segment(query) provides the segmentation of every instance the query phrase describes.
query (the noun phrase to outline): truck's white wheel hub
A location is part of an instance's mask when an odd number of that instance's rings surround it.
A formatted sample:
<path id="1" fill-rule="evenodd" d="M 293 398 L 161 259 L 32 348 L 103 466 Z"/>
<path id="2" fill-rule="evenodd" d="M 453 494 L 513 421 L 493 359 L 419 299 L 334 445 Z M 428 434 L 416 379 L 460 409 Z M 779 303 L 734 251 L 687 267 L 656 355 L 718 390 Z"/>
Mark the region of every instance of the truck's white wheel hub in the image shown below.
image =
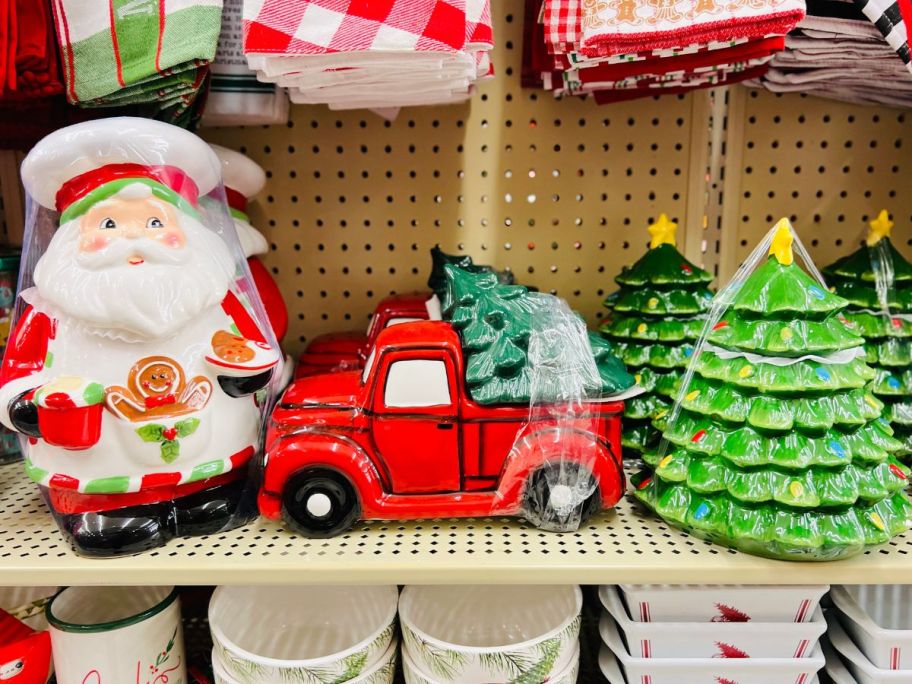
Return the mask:
<path id="1" fill-rule="evenodd" d="M 332 511 L 332 501 L 325 493 L 318 492 L 308 496 L 306 503 L 306 509 L 308 514 L 316 518 L 326 517 Z"/>
<path id="2" fill-rule="evenodd" d="M 552 509 L 557 510 L 561 510 L 574 505 L 574 500 L 573 490 L 569 485 L 563 484 L 555 484 L 550 489 L 550 493 L 549 502 Z"/>

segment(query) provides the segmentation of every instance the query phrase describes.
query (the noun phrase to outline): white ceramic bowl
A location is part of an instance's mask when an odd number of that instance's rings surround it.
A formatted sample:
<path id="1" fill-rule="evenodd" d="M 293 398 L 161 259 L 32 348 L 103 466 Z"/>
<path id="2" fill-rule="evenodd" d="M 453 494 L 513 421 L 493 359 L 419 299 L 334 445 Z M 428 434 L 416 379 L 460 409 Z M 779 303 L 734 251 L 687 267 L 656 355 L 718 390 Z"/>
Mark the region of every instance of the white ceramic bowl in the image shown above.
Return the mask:
<path id="1" fill-rule="evenodd" d="M 347 680 L 346 684 L 392 684 L 395 675 L 399 652 L 398 641 L 394 639 L 390 643 L 385 653 L 369 668 L 353 679 Z M 215 679 L 215 684 L 242 684 L 229 675 L 219 657 L 217 650 L 213 648 L 212 655 L 212 662 Z M 304 681 L 322 681 L 320 680 L 300 680 Z"/>
<path id="2" fill-rule="evenodd" d="M 834 648 L 842 657 L 846 668 L 859 684 L 909 684 L 912 679 L 912 675 L 907 671 L 888 670 L 875 667 L 849 637 L 841 626 L 838 619 L 828 614 L 828 630 L 827 637 Z"/>
<path id="3" fill-rule="evenodd" d="M 840 622 L 854 642 L 875 667 L 888 670 L 912 670 L 912 585 L 860 585 L 856 586 L 835 586 L 830 594 L 840 614 Z"/>
<path id="4" fill-rule="evenodd" d="M 727 623 L 636 622 L 631 620 L 622 604 L 616 586 L 606 585 L 599 588 L 599 595 L 603 605 L 619 626 L 631 654 L 644 658 L 707 658 L 732 657 L 771 658 L 798 658 L 808 656 L 815 650 L 818 642 L 827 627 L 822 612 L 818 607 L 811 621 L 802 623 L 782 623 L 754 622 Z M 610 620 L 607 614 L 601 620 Z"/>
<path id="5" fill-rule="evenodd" d="M 616 625 L 610 619 L 600 623 L 600 633 L 604 642 L 619 662 L 622 672 L 629 683 L 649 682 L 649 684 L 698 684 L 735 682 L 739 684 L 809 684 L 817 680 L 817 672 L 826 665 L 819 646 L 810 657 L 778 659 L 768 658 L 655 658 L 649 659 L 632 657 L 628 654 Z"/>
<path id="6" fill-rule="evenodd" d="M 624 602 L 632 619 L 639 622 L 699 622 L 744 621 L 746 617 L 752 622 L 804 622 L 811 619 L 823 595 L 829 589 L 828 585 L 790 586 L 662 585 L 620 585 Z"/>
<path id="7" fill-rule="evenodd" d="M 442 681 L 422 672 L 411 658 L 406 648 L 402 650 L 403 670 L 406 684 L 442 684 Z M 553 675 L 547 680 L 549 684 L 576 684 L 579 672 L 579 663 L 580 654 L 579 645 L 577 645 L 570 661 L 563 670 Z M 464 682 L 475 684 L 473 680 L 459 680 Z"/>
<path id="8" fill-rule="evenodd" d="M 209 619 L 214 645 L 225 671 L 240 684 L 286 684 L 291 681 L 308 681 L 315 676 L 331 681 L 344 677 L 354 678 L 374 665 L 387 650 L 394 636 L 398 589 L 394 586 L 327 586 L 305 587 L 218 587 L 209 605 Z"/>
<path id="9" fill-rule="evenodd" d="M 485 682 L 493 684 L 510 682 L 519 675 L 535 670 L 543 680 L 565 669 L 578 645 L 582 594 L 578 586 L 408 586 L 402 592 L 399 609 L 405 648 L 418 669 L 442 682 Z"/>

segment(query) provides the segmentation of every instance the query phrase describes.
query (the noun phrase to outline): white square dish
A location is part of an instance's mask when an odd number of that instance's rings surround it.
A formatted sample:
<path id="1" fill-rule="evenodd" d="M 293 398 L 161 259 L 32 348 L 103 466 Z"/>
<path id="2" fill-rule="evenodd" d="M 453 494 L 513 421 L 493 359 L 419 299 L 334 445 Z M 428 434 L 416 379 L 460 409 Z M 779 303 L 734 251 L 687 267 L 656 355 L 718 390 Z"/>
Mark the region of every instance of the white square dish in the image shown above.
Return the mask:
<path id="1" fill-rule="evenodd" d="M 835 586 L 831 594 L 834 604 L 838 610 L 841 624 L 860 650 L 875 667 L 886 670 L 912 670 L 912 585 L 857 585 L 853 586 Z"/>
<path id="2" fill-rule="evenodd" d="M 627 652 L 615 623 L 610 618 L 600 624 L 600 633 L 605 644 L 613 653 L 619 663 L 627 684 L 723 684 L 733 682 L 740 684 L 811 684 L 817 681 L 817 672 L 826 664 L 819 646 L 810 657 L 795 659 L 723 658 L 688 659 L 684 658 L 648 659 L 631 657 Z"/>
<path id="3" fill-rule="evenodd" d="M 800 623 L 740 622 L 711 623 L 652 622 L 646 623 L 631 620 L 621 601 L 617 588 L 610 585 L 600 586 L 599 594 L 602 604 L 618 625 L 625 638 L 630 653 L 641 658 L 712 658 L 733 657 L 766 658 L 796 658 L 807 657 L 816 650 L 817 643 L 827 627 L 822 611 L 817 607 L 811 621 Z"/>
<path id="4" fill-rule="evenodd" d="M 821 640 L 821 645 L 826 661 L 825 671 L 832 681 L 832 684 L 857 684 L 855 679 L 845 666 L 840 656 L 839 656 L 826 637 Z"/>
<path id="5" fill-rule="evenodd" d="M 732 585 L 620 585 L 624 602 L 632 619 L 638 622 L 727 622 L 740 621 L 763 622 L 804 622 L 811 619 L 822 597 L 828 589 L 829 585 L 788 586 Z"/>
<path id="6" fill-rule="evenodd" d="M 846 633 L 835 616 L 827 613 L 828 628 L 827 637 L 834 648 L 842 657 L 845 666 L 859 684 L 909 684 L 912 678 L 909 672 L 888 670 L 877 668 L 869 661 Z"/>

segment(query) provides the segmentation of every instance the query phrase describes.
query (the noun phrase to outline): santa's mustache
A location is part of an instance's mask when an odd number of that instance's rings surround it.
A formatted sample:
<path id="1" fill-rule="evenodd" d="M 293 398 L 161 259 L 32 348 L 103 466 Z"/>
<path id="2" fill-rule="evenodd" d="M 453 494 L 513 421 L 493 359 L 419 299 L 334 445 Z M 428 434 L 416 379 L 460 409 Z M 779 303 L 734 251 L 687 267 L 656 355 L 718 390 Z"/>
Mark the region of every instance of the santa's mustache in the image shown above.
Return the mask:
<path id="1" fill-rule="evenodd" d="M 97 252 L 82 252 L 76 257 L 79 265 L 88 269 L 102 269 L 112 266 L 123 265 L 132 257 L 141 257 L 146 263 L 168 265 L 180 265 L 185 263 L 189 257 L 189 250 L 182 247 L 176 248 L 167 246 L 150 238 L 116 238 L 103 249 Z"/>

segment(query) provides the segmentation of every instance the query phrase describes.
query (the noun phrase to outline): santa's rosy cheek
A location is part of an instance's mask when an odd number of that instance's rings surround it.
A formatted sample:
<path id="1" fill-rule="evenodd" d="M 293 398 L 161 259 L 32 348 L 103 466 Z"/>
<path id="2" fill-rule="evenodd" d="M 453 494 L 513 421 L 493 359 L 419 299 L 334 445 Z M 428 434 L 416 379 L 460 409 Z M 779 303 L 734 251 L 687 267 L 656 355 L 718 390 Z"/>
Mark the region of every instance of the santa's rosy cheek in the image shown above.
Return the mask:
<path id="1" fill-rule="evenodd" d="M 107 247 L 110 242 L 109 238 L 105 236 L 96 234 L 96 235 L 84 237 L 79 246 L 82 252 L 97 252 Z"/>
<path id="2" fill-rule="evenodd" d="M 182 233 L 175 231 L 166 231 L 160 238 L 161 241 L 168 246 L 174 248 L 178 248 L 183 247 L 185 243 L 185 239 Z"/>

